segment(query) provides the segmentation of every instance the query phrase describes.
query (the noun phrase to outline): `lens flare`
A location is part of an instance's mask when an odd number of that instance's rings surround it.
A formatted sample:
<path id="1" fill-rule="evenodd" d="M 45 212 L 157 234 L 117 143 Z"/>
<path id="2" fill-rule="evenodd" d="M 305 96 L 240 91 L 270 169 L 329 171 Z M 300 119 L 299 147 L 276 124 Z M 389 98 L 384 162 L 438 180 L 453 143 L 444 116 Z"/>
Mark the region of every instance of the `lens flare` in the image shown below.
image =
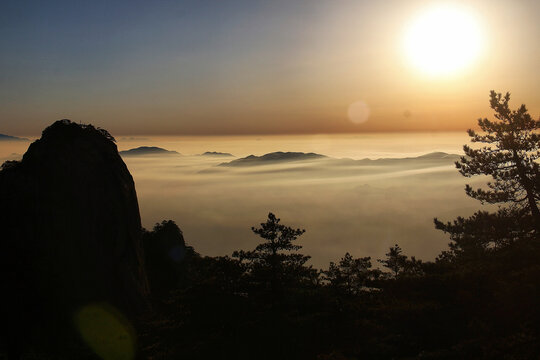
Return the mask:
<path id="1" fill-rule="evenodd" d="M 363 123 L 367 121 L 370 115 L 370 109 L 368 105 L 363 101 L 357 101 L 349 106 L 348 111 L 348 116 L 351 122 L 356 123 L 354 124 L 359 124 Z"/>
<path id="2" fill-rule="evenodd" d="M 105 360 L 133 360 L 135 357 L 135 333 L 132 327 L 125 317 L 109 304 L 91 304 L 80 309 L 75 316 L 75 324 L 84 342 L 101 358 Z"/>

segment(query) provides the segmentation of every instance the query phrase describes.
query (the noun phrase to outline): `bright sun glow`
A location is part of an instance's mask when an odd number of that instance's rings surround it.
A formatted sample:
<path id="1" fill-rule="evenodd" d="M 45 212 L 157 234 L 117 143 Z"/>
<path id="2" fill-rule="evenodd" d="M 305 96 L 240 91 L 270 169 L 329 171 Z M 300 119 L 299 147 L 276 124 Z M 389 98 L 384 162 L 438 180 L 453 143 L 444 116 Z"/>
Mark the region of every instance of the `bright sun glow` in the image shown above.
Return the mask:
<path id="1" fill-rule="evenodd" d="M 412 64 L 420 70 L 430 75 L 442 75 L 451 73 L 464 68 L 472 63 L 480 54 L 483 42 L 482 35 L 478 22 L 467 9 L 449 5 L 430 8 L 420 14 L 413 20 L 405 34 L 405 51 Z"/>

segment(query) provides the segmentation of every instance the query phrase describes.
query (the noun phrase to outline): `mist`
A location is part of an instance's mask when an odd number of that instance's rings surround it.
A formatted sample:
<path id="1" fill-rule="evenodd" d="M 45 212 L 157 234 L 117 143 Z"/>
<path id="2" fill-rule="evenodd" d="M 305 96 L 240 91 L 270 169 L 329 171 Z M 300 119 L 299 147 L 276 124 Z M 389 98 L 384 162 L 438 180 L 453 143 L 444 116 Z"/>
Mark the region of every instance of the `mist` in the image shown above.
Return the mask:
<path id="1" fill-rule="evenodd" d="M 271 147 L 262 140 L 227 141 L 215 139 L 211 142 L 197 141 L 197 145 L 180 142 L 163 141 L 145 142 L 183 153 L 178 156 L 123 157 L 135 179 L 143 225 L 148 228 L 165 219 L 173 219 L 181 227 L 187 242 L 203 255 L 229 255 L 235 250 L 252 248 L 260 241 L 249 229 L 265 220 L 268 212 L 274 212 L 286 225 L 306 229 L 306 233 L 298 240 L 304 252 L 312 256 L 312 265 L 324 267 L 343 256 L 347 251 L 356 256 L 382 257 L 390 246 L 399 243 L 405 252 L 426 260 L 433 260 L 439 252 L 447 247 L 448 237 L 434 228 L 433 219 L 451 220 L 458 215 L 466 216 L 478 209 L 480 204 L 466 196 L 463 189 L 467 181 L 457 171 L 453 163 L 457 157 L 413 159 L 417 156 L 441 149 L 442 140 L 435 137 L 430 145 L 426 134 L 423 139 L 417 135 L 417 147 L 407 135 L 401 135 L 409 151 L 389 153 L 389 157 L 402 159 L 372 161 L 362 160 L 368 152 L 357 149 L 356 159 L 337 157 L 341 154 L 350 154 L 351 149 L 345 146 L 324 153 L 316 149 L 328 150 L 334 144 L 331 140 L 315 142 L 275 141 Z M 321 159 L 240 166 L 224 164 L 251 153 L 260 155 L 279 148 L 284 151 L 295 150 L 314 151 L 327 157 Z M 202 145 L 206 151 L 224 151 L 239 155 L 235 157 L 200 156 L 192 151 L 204 152 Z M 379 146 L 371 144 L 371 159 L 377 159 L 382 149 L 393 149 L 379 138 Z M 458 154 L 461 144 L 450 145 L 453 139 L 448 140 L 445 150 Z M 119 148 L 129 148 L 134 143 L 120 143 Z"/>

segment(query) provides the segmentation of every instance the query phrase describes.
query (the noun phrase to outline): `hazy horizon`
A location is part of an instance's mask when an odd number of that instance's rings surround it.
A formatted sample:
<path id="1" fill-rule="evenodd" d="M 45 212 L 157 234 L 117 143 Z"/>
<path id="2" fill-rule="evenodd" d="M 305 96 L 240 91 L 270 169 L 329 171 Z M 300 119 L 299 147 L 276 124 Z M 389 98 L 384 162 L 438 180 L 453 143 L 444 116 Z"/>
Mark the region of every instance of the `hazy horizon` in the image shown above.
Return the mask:
<path id="1" fill-rule="evenodd" d="M 196 155 L 208 151 L 229 152 L 236 156 L 258 155 L 278 151 L 324 152 L 324 155 L 335 157 L 349 157 L 354 159 L 388 157 L 404 157 L 408 155 L 415 156 L 435 151 L 441 151 L 449 153 L 461 153 L 463 144 L 467 143 L 469 139 L 465 131 L 417 132 L 385 132 L 346 134 L 302 134 L 268 135 L 255 134 L 247 135 L 187 135 L 183 136 L 167 135 L 158 136 L 154 135 L 112 134 L 115 138 L 118 150 L 122 151 L 141 146 L 160 146 L 178 152 L 184 155 Z M 28 146 L 41 135 L 17 135 L 30 141 L 0 141 L 0 159 L 7 160 L 12 153 L 22 155 Z M 339 140 L 339 144 L 332 143 Z"/>

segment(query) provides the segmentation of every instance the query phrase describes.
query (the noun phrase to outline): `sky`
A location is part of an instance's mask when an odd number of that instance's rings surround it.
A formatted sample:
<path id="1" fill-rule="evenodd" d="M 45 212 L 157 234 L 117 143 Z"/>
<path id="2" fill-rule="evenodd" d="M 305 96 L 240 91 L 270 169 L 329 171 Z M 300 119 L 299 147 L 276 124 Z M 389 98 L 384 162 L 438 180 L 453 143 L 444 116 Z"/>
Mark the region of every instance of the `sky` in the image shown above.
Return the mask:
<path id="1" fill-rule="evenodd" d="M 47 1 L 3 0 L 0 6 L 0 133 L 15 135 L 38 135 L 45 126 L 58 119 L 66 118 L 102 127 L 114 134 L 161 135 L 309 134 L 420 131 L 458 131 L 473 127 L 479 117 L 491 117 L 488 100 L 489 90 L 512 93 L 513 107 L 525 102 L 534 118 L 540 116 L 540 21 L 540 2 L 533 0 L 478 0 L 459 2 L 385 0 L 381 1 L 341 0 L 229 0 L 215 1 L 131 0 L 107 1 L 51 0 Z M 404 39 L 420 14 L 426 9 L 438 6 L 457 7 L 473 20 L 480 38 L 477 56 L 458 71 L 431 74 L 412 64 Z M 450 24 L 448 32 L 455 35 L 463 26 Z"/>

